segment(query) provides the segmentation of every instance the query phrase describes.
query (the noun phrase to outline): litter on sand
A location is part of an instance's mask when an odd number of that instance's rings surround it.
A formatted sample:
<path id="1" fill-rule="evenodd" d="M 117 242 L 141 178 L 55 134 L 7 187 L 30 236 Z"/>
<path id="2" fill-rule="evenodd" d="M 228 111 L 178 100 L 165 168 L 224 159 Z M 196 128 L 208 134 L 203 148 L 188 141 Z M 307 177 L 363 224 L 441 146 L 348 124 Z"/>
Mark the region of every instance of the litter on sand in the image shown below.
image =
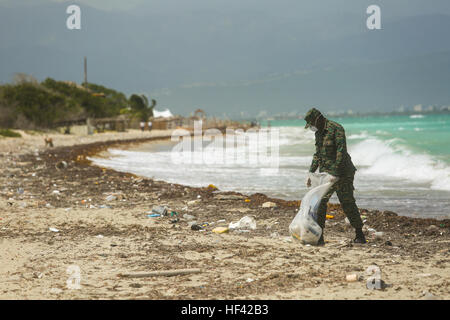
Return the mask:
<path id="1" fill-rule="evenodd" d="M 212 232 L 219 234 L 228 232 L 229 230 L 229 228 L 225 227 L 217 227 L 213 229 Z"/>
<path id="2" fill-rule="evenodd" d="M 229 225 L 229 229 L 231 230 L 236 229 L 250 229 L 255 230 L 256 228 L 256 222 L 254 218 L 249 216 L 244 216 L 244 217 L 239 220 L 240 221 L 233 223 L 232 221 Z"/>

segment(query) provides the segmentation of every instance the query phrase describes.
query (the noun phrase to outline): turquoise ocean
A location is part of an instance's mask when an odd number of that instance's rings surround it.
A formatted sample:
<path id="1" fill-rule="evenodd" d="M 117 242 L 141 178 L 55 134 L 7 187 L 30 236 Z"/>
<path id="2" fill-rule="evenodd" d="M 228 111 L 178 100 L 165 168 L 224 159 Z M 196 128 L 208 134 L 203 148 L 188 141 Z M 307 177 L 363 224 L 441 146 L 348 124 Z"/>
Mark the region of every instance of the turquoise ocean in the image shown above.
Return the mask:
<path id="1" fill-rule="evenodd" d="M 450 114 L 419 114 L 409 115 L 328 118 L 342 124 L 346 133 L 348 151 L 357 169 L 355 177 L 355 196 L 358 206 L 362 208 L 394 211 L 401 215 L 419 217 L 450 218 Z M 232 190 L 251 194 L 257 192 L 284 199 L 301 199 L 308 190 L 304 184 L 314 151 L 314 133 L 304 129 L 305 121 L 300 119 L 270 121 L 270 127 L 279 131 L 279 171 L 275 174 L 261 174 L 258 167 L 250 164 L 219 164 L 207 166 L 193 163 L 172 163 L 174 143 L 144 145 L 135 150 L 109 150 L 113 157 L 92 159 L 96 164 L 161 180 L 193 186 L 206 186 L 211 183 L 223 190 Z M 330 202 L 338 202 L 337 196 L 333 195 Z M 206 153 L 217 154 L 212 150 L 202 150 Z M 261 127 L 267 127 L 267 121 L 263 121 Z"/>

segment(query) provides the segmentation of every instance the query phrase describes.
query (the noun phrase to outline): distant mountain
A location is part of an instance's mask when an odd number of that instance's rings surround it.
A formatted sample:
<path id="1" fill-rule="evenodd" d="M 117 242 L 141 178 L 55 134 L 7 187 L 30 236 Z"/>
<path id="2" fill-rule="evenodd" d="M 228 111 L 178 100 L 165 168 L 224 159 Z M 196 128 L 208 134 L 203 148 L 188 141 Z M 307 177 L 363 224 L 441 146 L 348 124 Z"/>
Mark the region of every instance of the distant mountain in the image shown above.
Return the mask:
<path id="1" fill-rule="evenodd" d="M 446 52 L 353 66 L 347 66 L 287 74 L 282 74 L 247 82 L 198 84 L 162 91 L 159 97 L 156 91 L 153 95 L 163 104 L 172 107 L 173 111 L 194 110 L 199 107 L 208 111 L 212 114 L 221 115 L 225 113 L 231 116 L 239 116 L 242 111 L 255 116 L 263 110 L 270 110 L 274 113 L 297 111 L 303 113 L 312 106 L 316 106 L 325 111 L 345 110 L 349 109 L 361 111 L 390 111 L 402 105 L 410 107 L 417 104 L 449 105 L 450 101 L 450 51 Z"/>
<path id="2" fill-rule="evenodd" d="M 265 0 L 211 2 L 207 1 L 181 2 L 175 7 L 162 0 L 146 3 L 142 10 L 126 11 L 105 11 L 82 4 L 82 29 L 77 31 L 66 30 L 66 10 L 68 3 L 41 1 L 36 4 L 21 5 L 12 1 L 8 7 L 0 5 L 0 82 L 9 82 L 15 72 L 29 73 L 42 80 L 48 77 L 79 82 L 83 81 L 83 57 L 88 55 L 88 80 L 128 93 L 141 92 L 156 94 L 160 105 L 167 105 L 179 113 L 188 113 L 199 105 L 222 115 L 224 108 L 236 113 L 243 108 L 274 110 L 287 108 L 290 112 L 301 105 L 322 103 L 328 107 L 339 105 L 355 108 L 388 107 L 411 103 L 431 104 L 435 101 L 447 101 L 448 94 L 439 89 L 446 80 L 445 57 L 450 48 L 448 37 L 450 30 L 450 16 L 443 14 L 416 14 L 425 10 L 404 9 L 408 16 L 401 16 L 391 13 L 396 5 L 383 1 L 382 30 L 370 31 L 365 27 L 365 9 L 368 4 L 363 1 L 349 1 L 335 7 L 296 1 L 281 1 L 277 5 Z M 432 57 L 443 59 L 441 66 L 428 62 L 425 56 L 445 52 Z M 373 83 L 369 86 L 365 79 L 367 72 L 372 73 Z M 416 88 L 428 88 L 428 92 Z"/>

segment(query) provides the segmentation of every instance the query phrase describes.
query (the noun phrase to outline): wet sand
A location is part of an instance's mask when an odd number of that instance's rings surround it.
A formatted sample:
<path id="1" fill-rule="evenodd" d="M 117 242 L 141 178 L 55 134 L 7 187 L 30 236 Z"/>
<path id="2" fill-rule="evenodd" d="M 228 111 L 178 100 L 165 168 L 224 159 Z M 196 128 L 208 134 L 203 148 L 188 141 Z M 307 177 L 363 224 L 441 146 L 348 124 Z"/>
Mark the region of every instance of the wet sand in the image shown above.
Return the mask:
<path id="1" fill-rule="evenodd" d="M 55 148 L 45 148 L 43 135 L 26 135 L 22 138 L 1 138 L 0 241 L 0 299 L 450 299 L 450 221 L 401 217 L 392 212 L 360 209 L 365 218 L 365 231 L 368 243 L 364 245 L 352 244 L 353 232 L 338 204 L 329 204 L 329 213 L 335 217 L 327 221 L 325 232 L 326 245 L 322 247 L 305 246 L 289 236 L 288 229 L 300 202 L 268 198 L 262 194 L 246 195 L 234 192 L 221 192 L 212 188 L 195 188 L 158 181 L 91 165 L 85 157 L 105 151 L 109 147 L 120 147 L 169 136 L 168 132 L 107 133 L 81 137 L 52 134 Z M 125 273 L 135 273 L 200 267 L 201 273 L 168 277 L 124 278 L 118 275 Z M 246 215 L 253 216 L 257 224 L 256 230 L 215 234 L 211 230 L 218 226 L 226 226 Z M 381 279 L 390 286 L 382 290 L 367 290 L 365 270 L 371 265 L 377 265 L 381 271 Z M 179 221 L 174 221 L 177 216 L 147 217 L 154 205 L 165 206 L 178 213 Z M 192 230 L 182 214 L 193 215 L 198 223 L 210 223 L 201 230 Z M 70 288 L 66 282 L 75 276 L 69 270 L 79 270 L 80 288 Z M 360 281 L 346 282 L 346 275 L 356 274 Z M 263 208 L 262 204 L 268 201 L 276 203 L 275 208 Z M 374 238 L 372 229 L 385 233 L 380 239 Z"/>

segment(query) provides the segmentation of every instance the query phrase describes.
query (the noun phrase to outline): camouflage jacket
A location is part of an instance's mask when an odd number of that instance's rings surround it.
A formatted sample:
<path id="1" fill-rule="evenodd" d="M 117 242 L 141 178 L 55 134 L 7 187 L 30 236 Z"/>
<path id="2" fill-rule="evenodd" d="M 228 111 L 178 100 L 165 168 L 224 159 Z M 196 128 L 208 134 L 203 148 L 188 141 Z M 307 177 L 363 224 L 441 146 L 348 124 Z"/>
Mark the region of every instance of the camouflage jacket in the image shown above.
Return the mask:
<path id="1" fill-rule="evenodd" d="M 334 176 L 344 176 L 353 175 L 356 169 L 351 160 L 350 156 L 347 152 L 345 132 L 343 127 L 339 124 L 333 121 L 326 119 L 323 131 L 321 132 L 317 131 L 315 134 L 315 145 L 316 151 L 313 157 L 310 169 L 310 172 L 315 172 L 319 166 L 319 172 L 327 172 Z"/>

